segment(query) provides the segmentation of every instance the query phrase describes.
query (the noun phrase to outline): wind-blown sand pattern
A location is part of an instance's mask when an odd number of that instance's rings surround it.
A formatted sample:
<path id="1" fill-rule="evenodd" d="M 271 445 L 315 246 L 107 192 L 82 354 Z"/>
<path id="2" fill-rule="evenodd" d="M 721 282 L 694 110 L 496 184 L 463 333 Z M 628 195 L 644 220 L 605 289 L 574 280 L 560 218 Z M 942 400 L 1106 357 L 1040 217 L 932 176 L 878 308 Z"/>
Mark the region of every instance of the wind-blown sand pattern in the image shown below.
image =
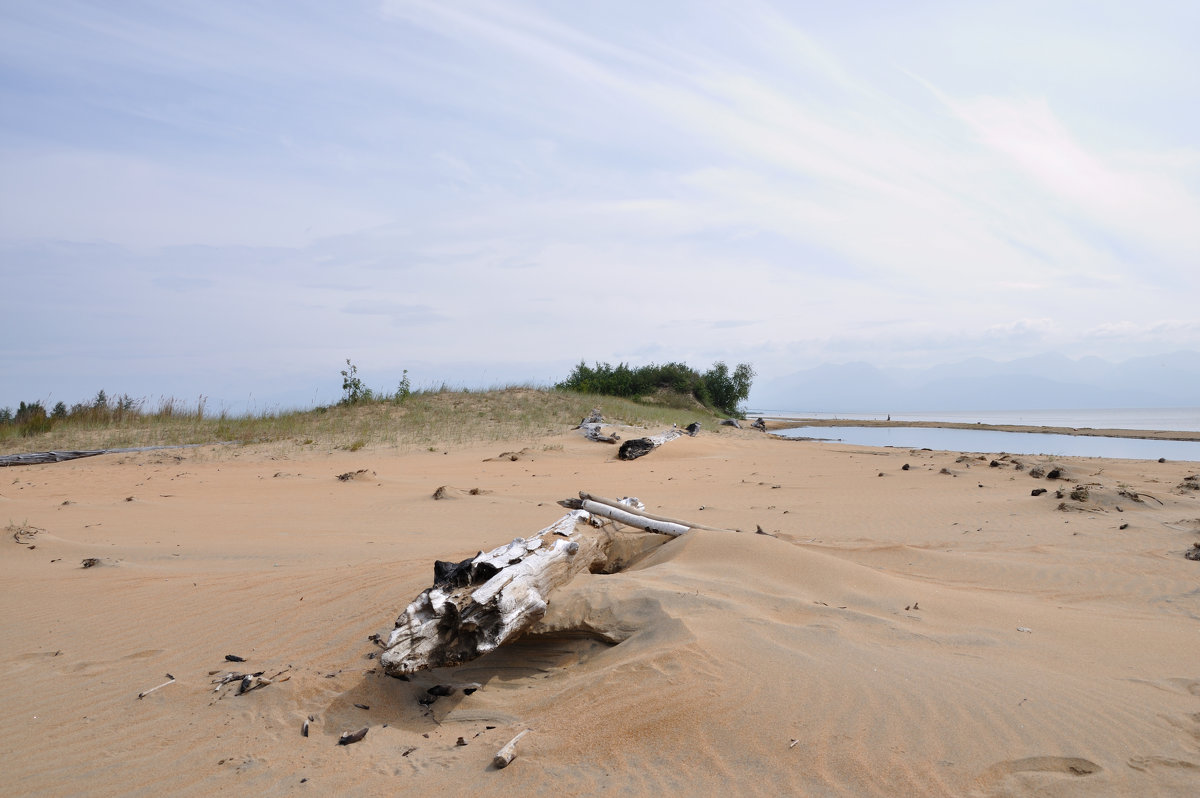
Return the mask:
<path id="1" fill-rule="evenodd" d="M 780 440 L 753 432 L 724 429 L 674 441 L 635 462 L 618 462 L 613 448 L 569 435 L 432 452 L 312 452 L 272 445 L 138 453 L 8 469 L 0 486 L 0 519 L 10 525 L 0 545 L 0 656 L 6 677 L 0 690 L 0 792 L 10 795 L 437 795 L 1184 796 L 1200 791 L 1200 564 L 1183 556 L 1200 538 L 1200 492 L 1186 486 L 1200 464 L 1069 458 L 1000 458 Z M 555 595 L 539 631 L 461 667 L 417 674 L 408 683 L 382 675 L 370 634 L 386 635 L 399 612 L 431 582 L 434 559 L 457 560 L 537 531 L 563 515 L 556 502 L 582 489 L 606 496 L 638 495 L 651 512 L 745 532 L 695 531 L 667 542 L 621 574 L 580 576 Z M 243 696 L 212 681 L 233 669 L 277 678 Z M 480 682 L 479 691 L 418 703 L 431 685 Z M 491 765 L 496 750 L 526 727 L 513 763 L 501 771 Z M 1035 465 L 1065 468 L 1067 480 L 1033 479 Z M 369 727 L 361 743 L 337 745 L 340 734 Z M 457 486 L 454 502 L 431 498 L 438 486 Z M 1069 498 L 1077 484 L 1088 487 L 1086 502 Z"/>

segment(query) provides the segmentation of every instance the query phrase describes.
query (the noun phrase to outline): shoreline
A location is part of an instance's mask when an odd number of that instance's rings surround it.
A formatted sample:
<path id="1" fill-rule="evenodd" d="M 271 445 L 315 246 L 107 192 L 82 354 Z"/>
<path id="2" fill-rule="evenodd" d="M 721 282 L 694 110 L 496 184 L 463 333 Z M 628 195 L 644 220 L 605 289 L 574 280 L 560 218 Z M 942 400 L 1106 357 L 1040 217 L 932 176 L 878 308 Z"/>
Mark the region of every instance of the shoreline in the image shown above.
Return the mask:
<path id="1" fill-rule="evenodd" d="M 882 421 L 876 420 L 785 418 L 774 416 L 762 416 L 768 432 L 799 427 L 885 427 L 908 428 L 936 428 L 1042 434 L 1054 434 L 1095 437 L 1127 438 L 1153 440 L 1170 440 L 1190 442 L 1200 441 L 1200 431 L 1111 429 L 1107 428 L 1078 428 L 1053 426 L 992 424 L 943 421 Z"/>
<path id="2" fill-rule="evenodd" d="M 289 442 L 124 453 L 20 468 L 0 485 L 0 508 L 10 520 L 0 551 L 0 658 L 10 675 L 0 693 L 4 794 L 254 794 L 269 798 L 313 794 L 654 795 L 1060 795 L 1059 782 L 1104 795 L 1190 795 L 1200 763 L 1194 645 L 1180 635 L 1200 613 L 1199 564 L 1184 557 L 1200 539 L 1200 482 L 1191 463 L 1046 456 L 984 456 L 813 443 L 799 449 L 777 436 L 726 428 L 675 438 L 634 462 L 618 461 L 614 448 L 563 427 L 547 438 L 472 439 L 426 448 L 307 446 Z M 580 490 L 608 496 L 637 495 L 654 514 L 707 525 L 639 553 L 611 572 L 581 574 L 548 595 L 546 616 L 526 635 L 477 660 L 399 680 L 380 673 L 376 637 L 388 637 L 398 613 L 430 584 L 435 559 L 455 562 L 547 528 Z M 235 670 L 265 673 L 272 683 L 244 694 L 218 680 Z M 526 727 L 534 730 L 502 773 L 490 764 L 499 748 Z M 620 426 L 624 439 L 661 430 Z M 448 695 L 437 686 L 465 684 L 478 688 Z M 352 747 L 341 736 L 365 729 Z"/>

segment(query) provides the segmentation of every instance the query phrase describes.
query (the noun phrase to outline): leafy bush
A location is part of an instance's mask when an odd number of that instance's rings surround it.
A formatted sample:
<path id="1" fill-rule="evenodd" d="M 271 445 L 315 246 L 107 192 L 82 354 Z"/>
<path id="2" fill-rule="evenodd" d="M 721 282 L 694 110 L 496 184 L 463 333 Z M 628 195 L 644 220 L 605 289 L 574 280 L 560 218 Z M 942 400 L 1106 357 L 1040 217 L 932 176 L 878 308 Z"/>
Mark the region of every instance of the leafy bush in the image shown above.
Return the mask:
<path id="1" fill-rule="evenodd" d="M 343 388 L 344 394 L 341 404 L 347 405 L 367 401 L 373 398 L 373 393 L 358 376 L 357 368 L 348 357 L 346 361 L 347 368 L 340 371 L 343 381 Z"/>
<path id="2" fill-rule="evenodd" d="M 408 399 L 412 394 L 411 385 L 407 369 L 404 369 L 395 394 L 392 400 L 398 404 L 402 403 Z"/>
<path id="3" fill-rule="evenodd" d="M 748 397 L 754 372 L 750 364 L 739 364 L 731 375 L 727 366 L 720 361 L 702 375 L 684 363 L 652 364 L 634 369 L 624 362 L 615 367 L 607 363 L 597 363 L 590 367 L 582 360 L 566 379 L 556 384 L 555 389 L 635 399 L 641 399 L 663 389 L 684 395 L 691 395 L 706 406 L 730 415 L 740 415 L 737 405 Z"/>

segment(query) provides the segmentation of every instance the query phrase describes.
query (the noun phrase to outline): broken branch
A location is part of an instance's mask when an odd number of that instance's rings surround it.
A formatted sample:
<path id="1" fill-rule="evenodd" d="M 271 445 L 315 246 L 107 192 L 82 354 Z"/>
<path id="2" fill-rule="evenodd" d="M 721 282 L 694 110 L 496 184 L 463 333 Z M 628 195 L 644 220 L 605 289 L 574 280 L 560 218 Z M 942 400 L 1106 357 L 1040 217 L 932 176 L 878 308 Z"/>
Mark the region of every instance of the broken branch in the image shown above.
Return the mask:
<path id="1" fill-rule="evenodd" d="M 167 674 L 169 680 L 157 686 L 138 694 L 138 699 L 141 699 L 153 692 L 175 682 L 175 678 L 170 674 Z"/>
<path id="2" fill-rule="evenodd" d="M 515 749 L 517 742 L 524 736 L 532 731 L 532 729 L 525 729 L 516 735 L 497 752 L 493 759 L 493 765 L 498 769 L 502 769 L 508 766 L 515 757 L 516 754 Z"/>

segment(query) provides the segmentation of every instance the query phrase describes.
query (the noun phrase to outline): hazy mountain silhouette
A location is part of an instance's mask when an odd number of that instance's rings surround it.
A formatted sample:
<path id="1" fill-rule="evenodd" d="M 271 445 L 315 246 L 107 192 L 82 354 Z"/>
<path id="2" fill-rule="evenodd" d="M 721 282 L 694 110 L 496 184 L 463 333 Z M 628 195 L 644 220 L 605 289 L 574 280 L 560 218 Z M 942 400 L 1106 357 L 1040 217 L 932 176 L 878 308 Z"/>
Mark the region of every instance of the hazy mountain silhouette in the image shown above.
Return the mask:
<path id="1" fill-rule="evenodd" d="M 1114 362 L 1095 357 L 1072 358 L 1054 353 L 1003 362 L 978 358 L 921 369 L 881 368 L 867 363 L 825 364 L 754 385 L 749 405 L 761 409 L 837 412 L 899 412 L 953 410 L 989 410 L 1184 407 L 1200 406 L 1200 352 L 1181 351 Z"/>

